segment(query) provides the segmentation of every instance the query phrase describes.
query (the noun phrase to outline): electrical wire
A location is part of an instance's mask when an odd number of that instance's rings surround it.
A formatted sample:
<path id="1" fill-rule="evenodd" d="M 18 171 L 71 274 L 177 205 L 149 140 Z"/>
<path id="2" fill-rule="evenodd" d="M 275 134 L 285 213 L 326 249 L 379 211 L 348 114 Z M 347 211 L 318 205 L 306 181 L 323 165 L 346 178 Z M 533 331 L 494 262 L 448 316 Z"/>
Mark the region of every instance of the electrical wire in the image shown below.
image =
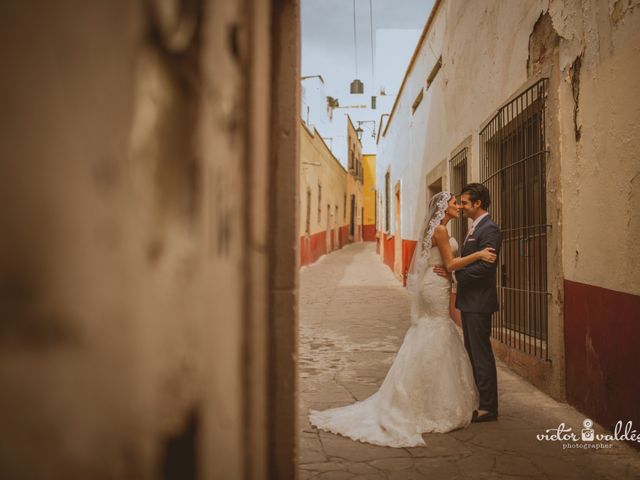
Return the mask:
<path id="1" fill-rule="evenodd" d="M 372 82 L 374 78 L 375 77 L 374 62 L 374 38 L 373 23 L 373 19 L 372 4 L 373 0 L 369 0 L 370 6 L 370 22 L 371 44 L 371 62 Z"/>
<path id="2" fill-rule="evenodd" d="M 353 14 L 354 36 L 354 42 L 355 62 L 356 78 L 358 78 L 358 59 L 357 46 L 356 25 L 356 8 L 355 1 L 357 0 L 353 0 Z"/>

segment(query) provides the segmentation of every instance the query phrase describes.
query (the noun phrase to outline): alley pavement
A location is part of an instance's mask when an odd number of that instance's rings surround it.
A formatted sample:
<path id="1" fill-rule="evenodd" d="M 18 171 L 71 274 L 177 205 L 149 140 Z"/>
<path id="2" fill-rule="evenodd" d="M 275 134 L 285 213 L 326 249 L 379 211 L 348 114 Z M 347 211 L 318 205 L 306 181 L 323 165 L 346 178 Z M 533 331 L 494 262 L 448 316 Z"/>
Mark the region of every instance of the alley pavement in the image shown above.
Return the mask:
<path id="1" fill-rule="evenodd" d="M 299 414 L 301 432 L 299 458 L 301 479 L 405 480 L 420 479 L 623 479 L 640 478 L 640 452 L 619 441 L 595 442 L 538 440 L 536 436 L 563 423 L 580 437 L 585 416 L 567 404 L 558 402 L 538 390 L 498 361 L 500 417 L 497 422 L 473 424 L 466 428 L 443 434 L 423 434 L 426 447 L 398 448 L 374 446 L 316 429 L 309 424 L 307 415 L 310 408 L 321 410 L 365 399 L 377 390 L 389 368 L 409 326 L 409 304 L 406 292 L 387 266 L 378 259 L 373 242 L 350 245 L 323 257 L 314 264 L 300 269 L 300 348 L 299 357 L 300 391 Z M 595 424 L 595 433 L 610 433 Z M 611 447 L 595 449 L 596 444 Z"/>

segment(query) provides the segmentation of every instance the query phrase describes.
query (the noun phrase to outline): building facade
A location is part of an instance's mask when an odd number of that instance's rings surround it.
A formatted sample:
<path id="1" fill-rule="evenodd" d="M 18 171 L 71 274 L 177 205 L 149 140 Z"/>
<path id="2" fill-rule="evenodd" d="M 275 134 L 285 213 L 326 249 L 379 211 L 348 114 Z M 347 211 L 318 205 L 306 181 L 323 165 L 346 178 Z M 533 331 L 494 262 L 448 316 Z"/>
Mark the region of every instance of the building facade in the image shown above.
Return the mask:
<path id="1" fill-rule="evenodd" d="M 339 160 L 332 152 L 318 131 L 307 126 L 304 121 L 300 121 L 300 179 L 299 184 L 300 220 L 299 225 L 300 267 L 314 262 L 323 255 L 340 248 L 349 243 L 363 240 L 363 194 L 363 166 L 360 142 L 352 123 L 348 118 L 348 170 L 343 167 Z"/>
<path id="2" fill-rule="evenodd" d="M 417 241 L 417 231 L 432 195 L 446 189 L 459 193 L 464 182 L 483 182 L 492 192 L 491 214 L 502 229 L 503 245 L 499 268 L 500 311 L 493 318 L 492 339 L 496 353 L 520 374 L 554 397 L 571 403 L 609 428 L 618 420 L 640 421 L 640 392 L 634 372 L 635 345 L 640 341 L 640 324 L 635 313 L 640 307 L 640 244 L 634 240 L 640 233 L 640 214 L 637 210 L 640 172 L 640 143 L 631 141 L 640 134 L 640 104 L 630 100 L 640 95 L 640 63 L 637 59 L 640 42 L 640 11 L 623 2 L 585 1 L 528 1 L 504 3 L 499 1 L 475 2 L 437 0 L 415 51 L 390 116 L 379 136 L 377 164 L 378 208 L 378 250 L 385 263 L 403 280 Z M 465 220 L 451 223 L 451 232 L 461 245 L 467 226 Z"/>
<path id="3" fill-rule="evenodd" d="M 348 209 L 347 213 L 348 221 L 348 238 L 350 242 L 359 241 L 363 241 L 363 168 L 362 145 L 357 133 L 356 129 L 351 120 L 350 116 L 347 115 L 347 142 L 348 150 L 347 154 L 349 175 L 347 181 L 347 185 Z"/>

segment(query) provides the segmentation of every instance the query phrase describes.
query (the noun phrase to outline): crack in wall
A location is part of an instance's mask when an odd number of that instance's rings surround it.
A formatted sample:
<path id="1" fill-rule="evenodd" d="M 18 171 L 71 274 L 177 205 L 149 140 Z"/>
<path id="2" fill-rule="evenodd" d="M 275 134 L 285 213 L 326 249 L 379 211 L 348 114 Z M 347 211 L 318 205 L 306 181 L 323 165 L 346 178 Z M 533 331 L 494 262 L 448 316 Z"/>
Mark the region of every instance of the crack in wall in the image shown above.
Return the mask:
<path id="1" fill-rule="evenodd" d="M 573 100 L 574 102 L 573 116 L 575 140 L 579 143 L 581 136 L 581 126 L 578 121 L 579 107 L 580 83 L 580 74 L 583 54 L 580 54 L 574 61 L 569 69 L 569 76 L 571 84 Z"/>

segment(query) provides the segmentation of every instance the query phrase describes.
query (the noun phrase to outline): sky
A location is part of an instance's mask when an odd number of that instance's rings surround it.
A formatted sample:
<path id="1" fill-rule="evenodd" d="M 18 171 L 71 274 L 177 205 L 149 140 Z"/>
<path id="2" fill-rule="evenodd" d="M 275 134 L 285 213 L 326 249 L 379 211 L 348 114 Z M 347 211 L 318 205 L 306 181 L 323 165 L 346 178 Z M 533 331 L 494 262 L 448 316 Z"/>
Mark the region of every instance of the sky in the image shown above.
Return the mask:
<path id="1" fill-rule="evenodd" d="M 301 0 L 302 76 L 321 74 L 325 81 L 329 95 L 339 96 L 341 92 L 348 93 L 349 84 L 356 77 L 355 65 L 353 15 L 353 0 Z M 370 5 L 372 5 L 374 31 L 378 29 L 405 29 L 422 31 L 433 4 L 433 0 L 355 0 L 357 40 L 358 50 L 358 75 L 361 80 L 371 80 L 372 61 L 370 17 Z M 373 94 L 367 91 L 365 82 L 365 94 Z M 404 72 L 398 72 L 401 79 Z M 410 45 L 412 51 L 416 45 Z"/>
<path id="2" fill-rule="evenodd" d="M 326 94 L 338 98 L 341 106 L 357 104 L 370 105 L 370 96 L 380 94 L 380 87 L 384 87 L 387 94 L 396 94 L 411 56 L 433 5 L 433 0 L 354 0 L 301 0 L 301 76 L 322 75 Z M 378 120 L 388 102 L 380 102 L 377 110 L 364 109 L 344 110 L 355 120 Z M 364 84 L 364 95 L 350 95 L 349 86 L 356 77 L 356 65 L 354 45 L 354 4 L 355 2 L 357 45 L 357 76 Z M 369 142 L 365 150 L 374 154 L 375 145 Z M 372 36 L 371 23 L 373 23 L 373 55 L 372 50 Z M 382 42 L 379 48 L 376 42 Z"/>

